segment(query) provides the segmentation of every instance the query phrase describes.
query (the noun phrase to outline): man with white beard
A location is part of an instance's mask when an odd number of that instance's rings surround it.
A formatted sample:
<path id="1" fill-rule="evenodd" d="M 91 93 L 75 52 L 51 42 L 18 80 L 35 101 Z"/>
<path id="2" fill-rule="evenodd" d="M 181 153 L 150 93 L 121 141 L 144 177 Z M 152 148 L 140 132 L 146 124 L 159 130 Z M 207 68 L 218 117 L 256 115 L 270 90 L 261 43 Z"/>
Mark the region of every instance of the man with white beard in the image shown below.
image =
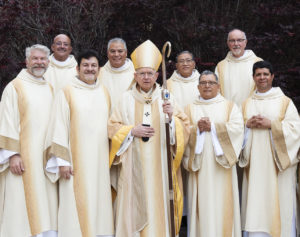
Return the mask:
<path id="1" fill-rule="evenodd" d="M 219 78 L 220 88 L 220 92 L 226 99 L 235 102 L 240 107 L 244 100 L 249 97 L 254 90 L 255 85 L 252 78 L 252 67 L 255 62 L 263 60 L 256 56 L 252 50 L 245 50 L 247 43 L 246 33 L 238 29 L 233 29 L 228 33 L 227 44 L 230 51 L 228 53 L 225 59 L 219 62 L 216 67 L 215 72 Z"/>
<path id="2" fill-rule="evenodd" d="M 44 237 L 53 237 L 57 236 L 57 189 L 56 185 L 51 183 L 44 175 L 43 162 L 43 149 L 52 105 L 53 95 L 51 87 L 43 77 L 49 62 L 48 58 L 50 51 L 46 46 L 37 44 L 30 47 L 26 48 L 26 63 L 27 69 L 23 69 L 14 80 L 9 83 L 4 90 L 1 101 L 2 111 L 0 119 L 0 168 L 2 183 L 4 183 L 3 191 L 0 197 L 0 201 L 3 205 L 0 211 L 0 216 L 2 217 L 0 235 L 7 237 L 27 237 L 31 236 Z"/>

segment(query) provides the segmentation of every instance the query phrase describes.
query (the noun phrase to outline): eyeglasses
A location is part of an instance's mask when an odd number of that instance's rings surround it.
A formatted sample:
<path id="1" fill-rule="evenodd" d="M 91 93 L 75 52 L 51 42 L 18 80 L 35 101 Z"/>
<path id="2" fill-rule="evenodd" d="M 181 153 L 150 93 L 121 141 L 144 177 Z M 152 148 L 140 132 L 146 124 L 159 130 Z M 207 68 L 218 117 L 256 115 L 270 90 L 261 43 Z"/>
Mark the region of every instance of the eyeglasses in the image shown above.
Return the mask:
<path id="1" fill-rule="evenodd" d="M 126 50 L 124 49 L 119 49 L 117 50 L 113 49 L 109 49 L 109 53 L 113 54 L 117 53 L 121 54 L 126 52 Z"/>
<path id="2" fill-rule="evenodd" d="M 209 86 L 213 86 L 217 84 L 219 84 L 215 81 L 201 81 L 199 82 L 200 86 L 204 86 L 203 87 L 207 85 Z"/>
<path id="3" fill-rule="evenodd" d="M 237 43 L 241 43 L 245 41 L 247 39 L 241 39 L 233 40 L 235 39 L 231 39 L 227 41 L 231 44 L 234 44 L 236 42 Z"/>
<path id="4" fill-rule="evenodd" d="M 180 59 L 182 60 L 178 60 L 179 65 L 180 64 L 184 64 L 185 63 L 189 64 L 195 60 L 191 59 Z"/>
<path id="5" fill-rule="evenodd" d="M 137 72 L 137 75 L 144 78 L 144 77 L 148 76 L 149 77 L 153 77 L 155 74 L 155 72 Z"/>
<path id="6" fill-rule="evenodd" d="M 55 42 L 55 45 L 59 46 L 63 46 L 62 45 L 66 47 L 67 47 L 71 44 L 67 43 L 58 41 L 59 42 Z"/>

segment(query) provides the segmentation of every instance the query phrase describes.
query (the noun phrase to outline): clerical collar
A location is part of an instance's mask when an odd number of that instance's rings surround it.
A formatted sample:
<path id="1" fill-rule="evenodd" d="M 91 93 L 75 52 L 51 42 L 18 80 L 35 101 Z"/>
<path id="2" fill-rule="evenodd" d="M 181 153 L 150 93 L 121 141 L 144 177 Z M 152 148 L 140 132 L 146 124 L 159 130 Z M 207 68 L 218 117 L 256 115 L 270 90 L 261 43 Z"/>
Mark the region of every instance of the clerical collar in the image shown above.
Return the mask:
<path id="1" fill-rule="evenodd" d="M 216 95 L 216 96 L 210 99 L 204 99 L 203 97 L 199 96 L 199 100 L 201 101 L 210 102 L 214 100 L 218 97 L 219 94 Z"/>
<path id="2" fill-rule="evenodd" d="M 239 60 L 241 60 L 248 57 L 251 52 L 251 50 L 245 50 L 243 55 L 239 57 L 235 57 L 232 53 L 230 50 L 230 52 L 231 56 L 236 59 Z"/>
<path id="3" fill-rule="evenodd" d="M 189 81 L 194 77 L 196 70 L 197 69 L 193 69 L 192 74 L 188 77 L 182 77 L 184 76 L 180 75 L 180 72 L 179 74 L 177 70 L 176 69 L 176 74 L 178 78 L 185 81 Z"/>
<path id="4" fill-rule="evenodd" d="M 257 91 L 255 92 L 257 95 L 264 96 L 271 94 L 273 92 L 274 88 L 272 86 L 272 88 L 265 92 L 259 92 Z"/>
<path id="5" fill-rule="evenodd" d="M 68 58 L 64 61 L 59 61 L 55 59 L 54 54 L 52 58 L 53 63 L 55 63 L 57 65 L 62 67 L 68 65 L 70 62 L 72 58 L 69 54 Z"/>
<path id="6" fill-rule="evenodd" d="M 112 65 L 111 65 L 109 61 L 109 63 L 111 67 L 111 70 L 117 72 L 123 71 L 129 68 L 130 64 L 129 65 L 129 60 L 130 59 L 126 58 L 125 62 L 122 66 L 118 68 L 112 67 Z"/>

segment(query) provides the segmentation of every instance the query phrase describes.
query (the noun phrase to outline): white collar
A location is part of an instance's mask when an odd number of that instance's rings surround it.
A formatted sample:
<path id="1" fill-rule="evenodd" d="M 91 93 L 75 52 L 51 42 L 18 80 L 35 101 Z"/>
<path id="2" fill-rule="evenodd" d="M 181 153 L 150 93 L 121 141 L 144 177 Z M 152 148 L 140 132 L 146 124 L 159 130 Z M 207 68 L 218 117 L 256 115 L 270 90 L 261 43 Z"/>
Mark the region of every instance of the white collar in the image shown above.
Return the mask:
<path id="1" fill-rule="evenodd" d="M 129 61 L 129 60 L 130 59 L 126 58 L 125 62 L 122 66 L 118 68 L 112 67 L 112 65 L 111 65 L 109 61 L 109 63 L 111 67 L 112 71 L 120 72 L 121 71 L 125 70 L 130 66 Z"/>
<path id="2" fill-rule="evenodd" d="M 272 88 L 265 92 L 261 92 L 263 93 L 257 91 L 257 89 L 255 93 L 258 95 L 263 96 L 265 96 L 272 93 L 273 89 L 273 86 Z"/>
<path id="3" fill-rule="evenodd" d="M 196 70 L 197 69 L 193 69 L 192 74 L 188 77 L 183 77 L 181 74 L 180 75 L 176 69 L 176 72 L 177 75 L 180 79 L 188 81 L 192 79 L 194 77 Z"/>
<path id="4" fill-rule="evenodd" d="M 54 55 L 53 54 L 52 60 L 56 65 L 60 66 L 64 66 L 68 65 L 72 57 L 69 55 L 67 59 L 64 61 L 59 61 L 55 59 Z"/>

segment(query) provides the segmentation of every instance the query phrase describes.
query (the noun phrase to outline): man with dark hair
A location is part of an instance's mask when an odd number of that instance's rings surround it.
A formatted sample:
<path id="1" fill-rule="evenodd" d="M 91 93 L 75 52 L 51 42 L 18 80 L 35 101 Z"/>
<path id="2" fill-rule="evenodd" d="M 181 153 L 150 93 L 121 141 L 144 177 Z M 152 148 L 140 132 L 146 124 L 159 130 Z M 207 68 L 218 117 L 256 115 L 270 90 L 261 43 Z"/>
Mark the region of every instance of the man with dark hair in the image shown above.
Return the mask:
<path id="1" fill-rule="evenodd" d="M 191 135 L 183 159 L 183 165 L 189 172 L 188 187 L 188 201 L 189 228 L 188 232 L 190 237 L 227 236 L 232 236 L 237 237 L 241 236 L 239 199 L 236 166 L 238 160 L 238 156 L 242 147 L 244 129 L 242 115 L 237 106 L 219 94 L 219 90 L 220 86 L 216 74 L 210 71 L 205 71 L 201 73 L 198 88 L 200 95 L 193 102 L 186 107 L 185 111 L 190 120 L 191 126 Z"/>
<path id="2" fill-rule="evenodd" d="M 268 61 L 262 61 L 253 64 L 253 79 L 257 88 L 254 94 L 247 99 L 243 105 L 243 112 L 246 128 L 244 142 L 244 146 L 239 163 L 241 167 L 245 168 L 243 180 L 242 205 L 242 230 L 245 230 L 244 236 L 254 237 L 258 236 L 263 237 L 271 236 L 276 237 L 296 237 L 296 172 L 298 159 L 297 154 L 300 143 L 300 121 L 298 113 L 292 101 L 286 97 L 279 87 L 272 87 L 272 83 L 274 76 L 272 66 Z"/>
<path id="3" fill-rule="evenodd" d="M 113 109 L 118 100 L 121 96 L 130 86 L 133 80 L 134 71 L 134 67 L 131 60 L 127 56 L 127 48 L 126 43 L 123 39 L 119 38 L 114 38 L 109 41 L 107 47 L 107 54 L 108 60 L 106 64 L 102 67 L 99 74 L 99 78 L 103 84 L 108 90 L 110 95 L 112 105 L 112 109 Z"/>
<path id="4" fill-rule="evenodd" d="M 238 29 L 233 29 L 228 33 L 227 42 L 228 47 L 230 51 L 228 53 L 225 59 L 219 62 L 216 67 L 215 72 L 218 76 L 220 81 L 220 92 L 225 98 L 234 102 L 241 107 L 242 102 L 254 91 L 254 81 L 253 83 L 251 72 L 253 64 L 258 61 L 261 61 L 262 59 L 256 56 L 252 50 L 246 50 L 247 40 L 245 32 Z"/>
<path id="5" fill-rule="evenodd" d="M 197 69 L 195 69 L 195 62 L 194 57 L 192 53 L 188 51 L 182 51 L 177 55 L 176 60 L 176 69 L 173 73 L 171 77 L 167 80 L 167 84 L 169 91 L 173 94 L 176 101 L 183 111 L 185 106 L 191 103 L 199 96 L 199 92 L 197 88 L 199 77 L 200 75 Z M 182 183 L 179 184 L 183 186 L 184 198 L 184 203 L 183 216 L 187 216 L 187 199 L 188 201 L 187 192 L 187 172 L 183 167 L 181 170 L 182 179 Z"/>
<path id="6" fill-rule="evenodd" d="M 176 60 L 176 69 L 168 80 L 168 88 L 175 98 L 177 102 L 181 107 L 182 109 L 187 105 L 191 103 L 195 100 L 199 94 L 197 87 L 200 74 L 195 68 L 195 64 L 194 57 L 192 53 L 188 51 L 182 51 L 177 55 Z"/>
<path id="7" fill-rule="evenodd" d="M 89 236 L 97 236 L 106 237 L 114 235 L 114 230 L 112 204 L 109 170 L 109 148 L 107 132 L 107 123 L 110 112 L 110 101 L 109 96 L 106 90 L 97 79 L 100 68 L 98 54 L 92 50 L 88 50 L 78 55 L 78 64 L 77 68 L 78 76 L 71 77 L 71 83 L 65 87 L 58 93 L 54 104 L 54 108 L 48 134 L 46 141 L 46 152 L 47 162 L 46 166 L 47 174 L 53 182 L 59 181 L 59 200 L 58 231 L 60 236 L 70 236 L 74 237 Z"/>
<path id="8" fill-rule="evenodd" d="M 45 75 L 45 79 L 52 85 L 55 94 L 66 85 L 70 82 L 71 78 L 77 74 L 76 69 L 77 61 L 76 63 L 75 57 L 71 54 L 72 50 L 71 39 L 66 34 L 60 34 L 55 37 L 51 46 L 53 53 L 49 58 L 49 66 Z"/>

